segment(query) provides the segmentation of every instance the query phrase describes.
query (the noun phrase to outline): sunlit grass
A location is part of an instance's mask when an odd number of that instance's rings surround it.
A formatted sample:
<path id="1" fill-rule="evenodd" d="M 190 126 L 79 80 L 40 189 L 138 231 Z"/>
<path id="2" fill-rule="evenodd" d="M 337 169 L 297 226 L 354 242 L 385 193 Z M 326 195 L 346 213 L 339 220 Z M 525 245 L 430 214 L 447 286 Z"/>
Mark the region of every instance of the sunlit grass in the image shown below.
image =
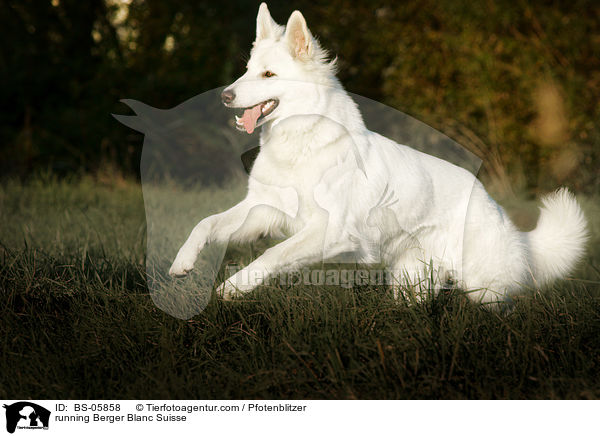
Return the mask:
<path id="1" fill-rule="evenodd" d="M 0 396 L 7 398 L 483 398 L 600 398 L 600 253 L 598 249 L 600 230 L 598 199 L 580 198 L 589 218 L 593 234 L 589 256 L 571 280 L 560 281 L 546 291 L 531 290 L 516 299 L 511 311 L 499 312 L 472 303 L 457 291 L 426 296 L 422 303 L 403 299 L 395 300 L 390 290 L 379 286 L 363 286 L 347 289 L 330 286 L 284 286 L 275 281 L 236 301 L 226 303 L 212 297 L 202 312 L 186 321 L 169 316 L 155 306 L 146 283 L 146 231 L 144 200 L 140 186 L 134 183 L 101 184 L 91 178 L 63 181 L 47 178 L 24 183 L 7 181 L 0 188 L 0 257 L 1 371 Z M 179 228 L 165 256 L 170 257 L 198 219 L 231 205 L 243 191 L 216 188 L 202 192 L 180 192 L 173 188 L 155 189 L 158 213 L 171 218 Z M 267 245 L 262 241 L 250 247 L 229 248 L 225 260 L 245 264 Z"/>

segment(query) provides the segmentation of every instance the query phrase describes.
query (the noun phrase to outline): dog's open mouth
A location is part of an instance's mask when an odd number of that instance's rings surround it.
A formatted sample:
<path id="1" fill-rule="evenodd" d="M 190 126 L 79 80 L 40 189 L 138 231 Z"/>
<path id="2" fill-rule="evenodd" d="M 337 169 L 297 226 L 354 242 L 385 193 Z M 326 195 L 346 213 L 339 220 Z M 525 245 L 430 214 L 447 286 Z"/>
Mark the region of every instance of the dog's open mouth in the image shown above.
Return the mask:
<path id="1" fill-rule="evenodd" d="M 266 117 L 273 112 L 280 102 L 276 99 L 270 99 L 248 108 L 245 108 L 242 117 L 236 116 L 236 128 L 239 130 L 245 131 L 249 134 L 253 133 L 256 127 L 259 126 L 266 121 Z"/>

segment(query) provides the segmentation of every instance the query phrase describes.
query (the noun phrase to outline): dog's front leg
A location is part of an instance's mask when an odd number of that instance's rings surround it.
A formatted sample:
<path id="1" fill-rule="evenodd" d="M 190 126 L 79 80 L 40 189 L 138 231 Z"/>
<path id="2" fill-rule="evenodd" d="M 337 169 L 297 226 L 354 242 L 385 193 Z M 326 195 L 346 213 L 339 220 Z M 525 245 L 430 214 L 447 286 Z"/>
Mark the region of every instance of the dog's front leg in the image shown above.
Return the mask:
<path id="1" fill-rule="evenodd" d="M 264 283 L 270 276 L 286 271 L 296 270 L 303 266 L 322 261 L 324 257 L 324 251 L 325 233 L 327 229 L 327 217 L 321 217 L 308 224 L 299 232 L 277 245 L 266 250 L 261 256 L 229 278 L 217 288 L 217 294 L 226 299 L 245 293 Z M 336 249 L 328 248 L 327 253 L 333 253 Z"/>
<path id="2" fill-rule="evenodd" d="M 240 229 L 246 220 L 251 209 L 256 206 L 256 203 L 247 198 L 227 211 L 207 217 L 198 223 L 194 228 L 186 241 L 180 249 L 169 271 L 169 274 L 176 277 L 185 276 L 193 267 L 199 253 L 208 242 L 227 242 L 232 233 Z"/>

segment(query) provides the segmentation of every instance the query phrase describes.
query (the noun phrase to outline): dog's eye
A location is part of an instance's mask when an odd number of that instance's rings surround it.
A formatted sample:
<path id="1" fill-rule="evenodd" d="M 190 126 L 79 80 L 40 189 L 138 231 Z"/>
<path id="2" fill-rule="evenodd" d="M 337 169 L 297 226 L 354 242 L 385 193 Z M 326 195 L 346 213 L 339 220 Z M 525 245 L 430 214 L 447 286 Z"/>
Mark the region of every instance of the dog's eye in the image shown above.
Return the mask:
<path id="1" fill-rule="evenodd" d="M 263 77 L 268 78 L 275 76 L 276 74 L 268 70 L 263 73 Z"/>

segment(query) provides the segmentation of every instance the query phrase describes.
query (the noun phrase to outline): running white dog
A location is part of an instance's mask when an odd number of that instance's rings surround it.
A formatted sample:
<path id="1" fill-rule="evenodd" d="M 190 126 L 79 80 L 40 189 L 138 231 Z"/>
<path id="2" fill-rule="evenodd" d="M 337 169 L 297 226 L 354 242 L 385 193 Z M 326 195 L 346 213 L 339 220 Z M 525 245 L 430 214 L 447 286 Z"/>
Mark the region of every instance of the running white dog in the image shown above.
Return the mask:
<path id="1" fill-rule="evenodd" d="M 301 13 L 293 11 L 285 28 L 274 22 L 264 2 L 258 11 L 256 37 L 246 73 L 222 92 L 225 106 L 244 109 L 242 118 L 236 116 L 238 129 L 251 133 L 261 125 L 260 151 L 251 170 L 247 197 L 231 209 L 204 219 L 196 226 L 178 253 L 170 271 L 171 276 L 184 276 L 192 269 L 198 254 L 206 244 L 251 241 L 265 235 L 289 238 L 270 249 L 218 287 L 225 298 L 246 292 L 265 282 L 268 277 L 352 253 L 355 259 L 367 263 L 383 261 L 397 280 L 396 291 L 432 277 L 430 267 L 434 268 L 437 288 L 448 282 L 457 284 L 475 300 L 485 302 L 500 301 L 526 286 L 540 286 L 569 273 L 583 254 L 587 235 L 585 218 L 572 194 L 563 188 L 544 198 L 537 229 L 527 233 L 518 231 L 500 206 L 491 199 L 479 181 L 469 172 L 448 162 L 399 144 L 367 129 L 356 105 L 335 77 L 335 65 L 311 34 Z"/>

